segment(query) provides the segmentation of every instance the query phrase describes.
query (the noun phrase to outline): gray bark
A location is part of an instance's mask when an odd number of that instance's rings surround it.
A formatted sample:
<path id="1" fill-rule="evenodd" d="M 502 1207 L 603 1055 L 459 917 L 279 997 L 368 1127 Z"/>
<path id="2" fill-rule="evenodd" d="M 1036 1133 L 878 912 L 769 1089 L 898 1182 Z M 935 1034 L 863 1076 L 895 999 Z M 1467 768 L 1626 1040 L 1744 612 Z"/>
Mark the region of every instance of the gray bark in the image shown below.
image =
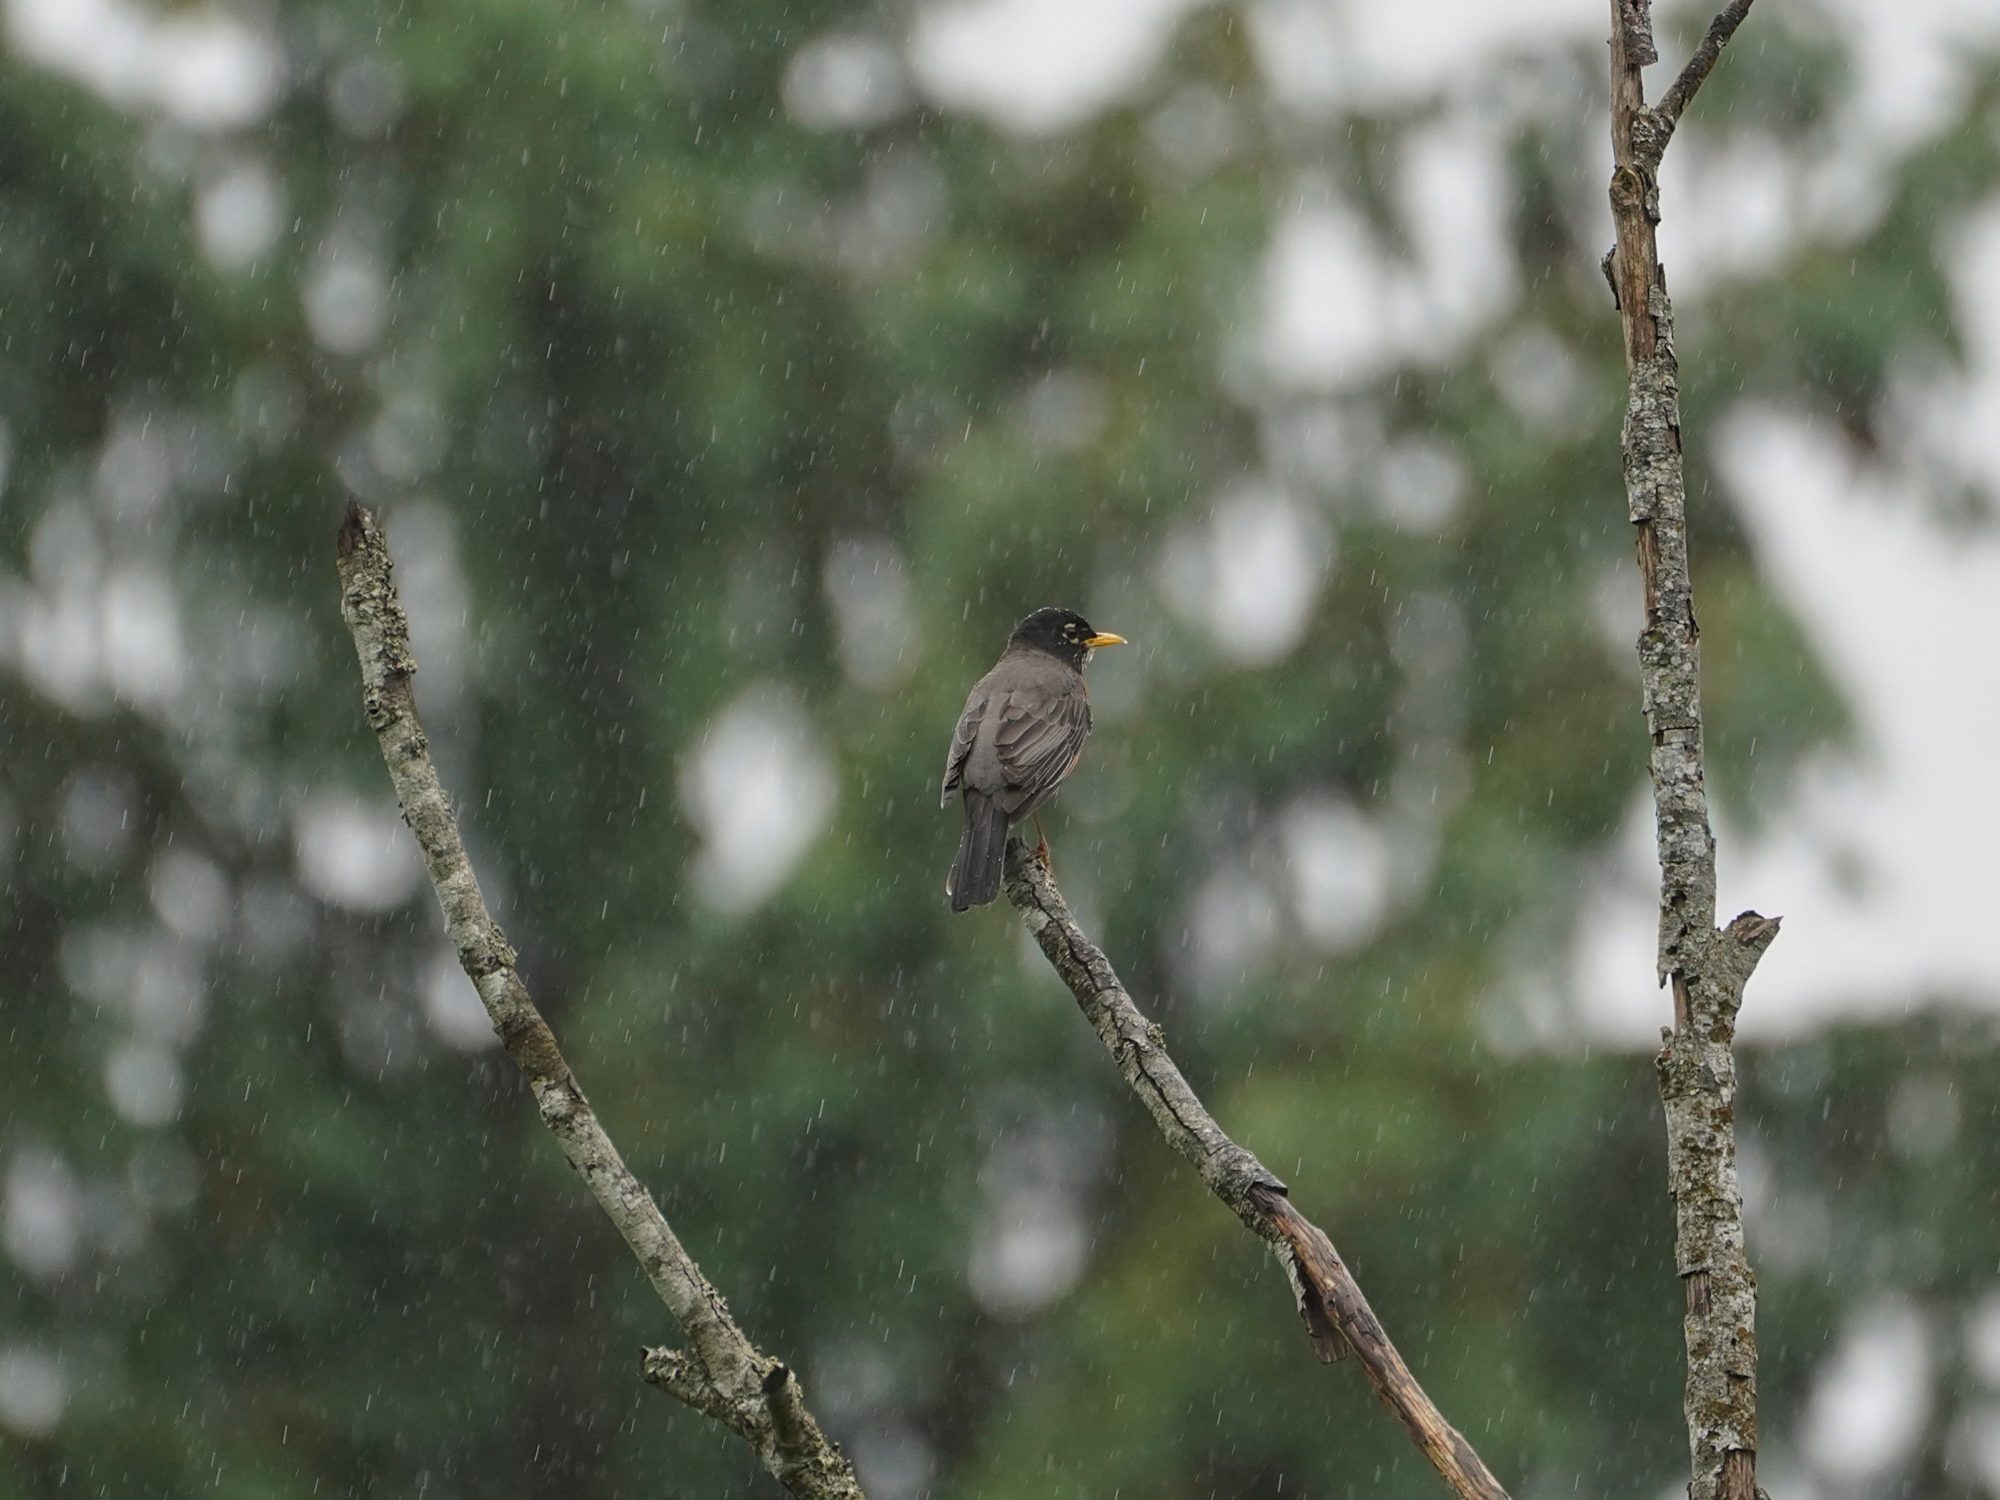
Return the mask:
<path id="1" fill-rule="evenodd" d="M 366 716 L 379 744 L 406 822 L 415 836 L 443 911 L 446 931 L 510 1058 L 524 1077 L 545 1127 L 635 1256 L 644 1274 L 678 1325 L 687 1348 L 646 1350 L 641 1377 L 727 1426 L 750 1444 L 765 1467 L 801 1500 L 865 1500 L 850 1464 L 809 1414 L 789 1369 L 752 1345 L 606 1133 L 518 975 L 515 953 L 487 908 L 417 717 L 412 688 L 416 665 L 384 535 L 371 513 L 351 505 L 337 539 L 342 611 L 359 657 Z"/>
<path id="2" fill-rule="evenodd" d="M 1282 1264 L 1309 1337 L 1323 1362 L 1353 1351 L 1373 1389 L 1460 1500 L 1506 1500 L 1506 1493 L 1463 1436 L 1448 1424 L 1394 1347 L 1329 1238 L 1292 1205 L 1286 1185 L 1226 1134 L 1198 1098 L 1167 1051 L 1162 1030 L 1140 1012 L 1105 955 L 1077 925 L 1045 864 L 1014 838 L 1008 846 L 1005 892 L 1053 967 L 1069 988 L 1118 1070 L 1170 1146 L 1196 1169 L 1205 1184 L 1250 1230 L 1268 1243 Z"/>
<path id="3" fill-rule="evenodd" d="M 1748 911 L 1717 931 L 1715 852 L 1706 799 L 1698 633 L 1693 606 L 1672 306 L 1657 255 L 1658 166 L 1679 119 L 1752 3 L 1735 0 L 1720 13 L 1657 110 L 1645 106 L 1641 68 L 1653 55 L 1647 0 L 1612 0 L 1612 123 L 1614 170 L 1609 191 L 1618 239 L 1606 266 L 1621 316 L 1630 378 L 1622 441 L 1624 479 L 1642 579 L 1645 619 L 1638 642 L 1661 878 L 1656 979 L 1671 984 L 1675 1015 L 1656 1063 L 1668 1134 L 1669 1184 L 1676 1216 L 1676 1266 L 1684 1285 L 1685 1415 L 1689 1436 L 1692 1500 L 1754 1500 L 1757 1441 L 1755 1283 L 1745 1248 L 1734 1133 L 1736 1078 L 1732 1044 L 1747 979 L 1778 931 L 1778 922 Z"/>

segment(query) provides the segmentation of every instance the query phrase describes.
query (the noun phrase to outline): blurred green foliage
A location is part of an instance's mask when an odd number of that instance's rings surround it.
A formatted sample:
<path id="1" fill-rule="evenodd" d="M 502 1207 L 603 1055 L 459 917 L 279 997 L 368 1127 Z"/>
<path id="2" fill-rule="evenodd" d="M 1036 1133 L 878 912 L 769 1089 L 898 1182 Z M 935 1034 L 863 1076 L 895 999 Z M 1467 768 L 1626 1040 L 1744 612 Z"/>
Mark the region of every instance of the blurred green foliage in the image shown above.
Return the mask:
<path id="1" fill-rule="evenodd" d="M 350 493 L 384 508 L 418 626 L 425 713 L 490 893 L 608 1126 L 755 1339 L 791 1359 L 878 1497 L 1430 1496 L 1437 1486 L 1349 1367 L 1315 1367 L 1274 1267 L 1164 1152 L 1004 909 L 951 921 L 938 892 L 955 833 L 932 788 L 959 697 L 1020 612 L 1063 601 L 1141 644 L 1096 666 L 1100 733 L 1050 829 L 1065 884 L 1215 1111 L 1329 1228 L 1432 1393 L 1519 1496 L 1665 1493 L 1682 1463 L 1677 1289 L 1650 1063 L 1537 1043 L 1508 1000 L 1524 945 L 1553 950 L 1641 780 L 1644 748 L 1628 646 L 1601 623 L 1607 578 L 1632 602 L 1617 458 L 1618 335 L 1594 267 L 1596 57 L 1579 51 L 1501 142 L 1519 295 L 1453 348 L 1327 392 L 1287 390 L 1254 373 L 1260 259 L 1303 171 L 1346 180 L 1394 242 L 1398 151 L 1427 108 L 1320 127 L 1265 98 L 1234 12 L 1200 12 L 1136 100 L 1061 138 L 1018 141 L 926 103 L 852 129 L 806 129 L 783 103 L 793 57 L 823 34 L 892 35 L 901 9 L 845 4 L 318 0 L 255 13 L 281 43 L 287 82 L 267 122 L 217 137 L 111 107 L 14 56 L 0 56 L 0 544 L 13 655 L 1 681 L 8 1236 L 21 1272 L 0 1310 L 8 1372 L 57 1361 L 60 1416 L 0 1447 L 0 1495 L 715 1496 L 769 1492 L 739 1444 L 636 1382 L 638 1350 L 670 1327 L 541 1134 L 505 1062 L 427 1020 L 450 982 L 430 895 L 393 866 L 381 901 L 310 877 L 319 815 L 387 796 L 335 606 L 329 542 Z M 1947 1319 L 1991 1287 L 1996 1088 L 1991 1028 L 1911 1021 L 1749 1054 L 1743 1112 L 1759 1268 L 1768 1434 L 1782 1458 L 1810 1375 L 1844 1316 L 1892 1287 Z M 1743 389 L 1824 403 L 1864 428 L 1908 339 L 1949 342 L 1929 216 L 1995 181 L 1994 141 L 1974 105 L 1907 167 L 1879 230 L 1718 289 L 1686 322 L 1693 454 Z M 1842 714 L 1724 509 L 1703 487 L 1694 520 L 1718 779 L 1744 819 Z M 835 779 L 831 817 L 785 882 L 741 911 L 708 900 L 684 780 L 716 720 L 757 687 L 804 715 Z M 1301 638 L 1274 661 L 1240 661 L 1162 560 L 1237 484 L 1273 474 L 1337 546 Z M 122 578 L 165 588 L 182 665 L 134 684 L 37 656 L 25 592 L 114 600 Z M 1700 105 L 1806 137 L 1841 100 L 1842 60 L 1759 15 Z M 1346 936 L 1316 934 L 1287 876 L 1287 828 L 1329 802 L 1386 829 L 1385 907 Z M 241 266 L 203 249 L 194 205 L 246 163 L 276 184 L 276 234 Z M 871 583 L 904 662 L 856 676 L 832 575 L 854 555 L 893 563 Z M 1191 88 L 1220 103 L 1229 143 L 1192 166 L 1168 159 L 1153 132 Z M 1372 452 L 1442 451 L 1457 501 L 1413 522 Z M 1506 374 L 1521 343 L 1574 376 L 1570 397 L 1526 414 Z M 313 299 L 345 265 L 383 320 L 349 340 Z M 1949 1495 L 1950 1405 L 1935 1412 L 1913 1471 Z M 1055 1257 L 1025 1292 L 988 1264 L 1005 1247 Z M 1282 459 L 1316 420 L 1335 424 L 1333 459 Z M 180 1096 L 150 1116 L 142 1082 L 165 1059 Z"/>

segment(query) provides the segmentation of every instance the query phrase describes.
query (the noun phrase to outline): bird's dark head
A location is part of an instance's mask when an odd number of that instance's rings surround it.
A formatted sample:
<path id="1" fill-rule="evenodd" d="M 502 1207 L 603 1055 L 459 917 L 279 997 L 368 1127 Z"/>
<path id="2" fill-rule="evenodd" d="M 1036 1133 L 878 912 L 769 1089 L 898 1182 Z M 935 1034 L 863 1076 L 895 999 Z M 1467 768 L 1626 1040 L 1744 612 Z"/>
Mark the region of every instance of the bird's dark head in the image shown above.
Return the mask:
<path id="1" fill-rule="evenodd" d="M 1125 643 L 1124 637 L 1096 630 L 1076 612 L 1058 608 L 1043 608 L 1032 613 L 1018 622 L 1009 638 L 1008 647 L 1035 649 L 1056 657 L 1081 670 L 1095 648 Z"/>

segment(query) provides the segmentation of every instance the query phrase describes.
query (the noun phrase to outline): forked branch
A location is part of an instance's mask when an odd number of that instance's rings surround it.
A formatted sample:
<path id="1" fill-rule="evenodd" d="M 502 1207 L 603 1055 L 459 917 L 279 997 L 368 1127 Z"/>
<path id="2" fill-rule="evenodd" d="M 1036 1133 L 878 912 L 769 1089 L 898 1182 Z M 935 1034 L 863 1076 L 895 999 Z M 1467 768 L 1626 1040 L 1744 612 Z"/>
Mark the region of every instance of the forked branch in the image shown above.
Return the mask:
<path id="1" fill-rule="evenodd" d="M 1751 8 L 1753 0 L 1732 0 L 1713 19 L 1702 40 L 1679 75 L 1663 96 L 1657 110 L 1665 126 L 1665 134 L 1669 136 L 1692 99 L 1716 64 L 1721 53 Z"/>
<path id="2" fill-rule="evenodd" d="M 641 1377 L 727 1426 L 750 1444 L 765 1467 L 801 1500 L 865 1500 L 849 1462 L 808 1413 L 790 1370 L 752 1345 L 607 1135 L 518 975 L 515 954 L 487 908 L 418 720 L 412 690 L 416 665 L 384 535 L 371 513 L 350 505 L 339 533 L 337 551 L 343 614 L 359 657 L 366 715 L 378 741 L 406 821 L 415 836 L 444 914 L 448 935 L 508 1054 L 523 1074 L 544 1125 L 630 1249 L 679 1327 L 687 1348 L 647 1350 Z"/>
<path id="3" fill-rule="evenodd" d="M 1656 1063 L 1668 1134 L 1670 1186 L 1676 1217 L 1676 1265 L 1684 1286 L 1685 1397 L 1692 1477 L 1689 1500 L 1755 1500 L 1757 1439 L 1755 1285 L 1745 1247 L 1734 1130 L 1736 1075 L 1732 1044 L 1747 979 L 1778 931 L 1778 921 L 1747 912 L 1717 931 L 1715 853 L 1706 797 L 1698 635 L 1693 605 L 1673 311 L 1657 252 L 1658 166 L 1676 123 L 1752 3 L 1735 0 L 1714 19 L 1703 41 L 1657 109 L 1645 106 L 1642 68 L 1652 50 L 1646 0 L 1612 0 L 1611 71 L 1613 174 L 1609 192 L 1617 237 L 1608 268 L 1621 315 L 1630 382 L 1622 435 L 1623 472 L 1642 582 L 1644 621 L 1638 645 L 1660 868 L 1657 980 L 1673 988 L 1673 1020 Z"/>

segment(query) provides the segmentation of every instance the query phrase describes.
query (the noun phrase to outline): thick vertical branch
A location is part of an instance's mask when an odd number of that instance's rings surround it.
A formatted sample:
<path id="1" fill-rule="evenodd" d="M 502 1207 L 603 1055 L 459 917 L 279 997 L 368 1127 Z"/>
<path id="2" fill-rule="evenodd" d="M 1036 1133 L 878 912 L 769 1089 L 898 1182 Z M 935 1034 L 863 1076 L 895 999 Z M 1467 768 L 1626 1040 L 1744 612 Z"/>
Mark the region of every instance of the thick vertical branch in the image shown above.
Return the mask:
<path id="1" fill-rule="evenodd" d="M 1675 1016 L 1657 1063 L 1668 1134 L 1670 1186 L 1676 1214 L 1676 1264 L 1684 1283 L 1685 1403 L 1692 1471 L 1690 1500 L 1755 1500 L 1756 1407 L 1755 1283 L 1745 1249 L 1734 1135 L 1735 1068 L 1731 1043 L 1746 981 L 1777 930 L 1777 921 L 1746 913 L 1717 931 L 1714 845 L 1706 800 L 1697 632 L 1689 564 L 1681 426 L 1671 304 L 1657 254 L 1658 168 L 1673 128 L 1751 3 L 1737 0 L 1725 9 L 1656 112 L 1645 105 L 1641 68 L 1654 57 L 1646 0 L 1612 0 L 1611 84 L 1614 169 L 1609 190 L 1617 237 L 1607 268 L 1622 318 L 1630 384 L 1622 437 L 1624 475 L 1643 588 L 1645 620 L 1638 642 L 1661 875 L 1657 978 L 1672 987 Z"/>
<path id="2" fill-rule="evenodd" d="M 752 1345 L 605 1132 L 516 971 L 516 956 L 486 906 L 417 717 L 412 689 L 416 666 L 384 536 L 371 513 L 351 505 L 338 537 L 342 611 L 359 656 L 367 718 L 376 734 L 406 821 L 420 846 L 452 942 L 506 1050 L 524 1076 L 544 1125 L 634 1254 L 647 1278 L 680 1327 L 688 1349 L 647 1351 L 642 1377 L 731 1428 L 753 1446 L 764 1466 L 801 1500 L 865 1500 L 848 1462 L 808 1413 L 788 1368 Z"/>
<path id="3" fill-rule="evenodd" d="M 1049 961 L 1068 987 L 1117 1068 L 1172 1148 L 1196 1169 L 1211 1191 L 1252 1231 L 1271 1245 L 1284 1266 L 1307 1331 L 1322 1361 L 1332 1361 L 1350 1348 L 1374 1390 L 1459 1500 L 1507 1500 L 1505 1492 L 1463 1436 L 1450 1426 L 1398 1353 L 1329 1238 L 1290 1203 L 1287 1188 L 1253 1154 L 1230 1139 L 1203 1105 L 1166 1050 L 1162 1032 L 1139 1011 L 1106 957 L 1074 921 L 1047 868 L 1016 840 L 1009 840 L 1005 891 Z"/>

